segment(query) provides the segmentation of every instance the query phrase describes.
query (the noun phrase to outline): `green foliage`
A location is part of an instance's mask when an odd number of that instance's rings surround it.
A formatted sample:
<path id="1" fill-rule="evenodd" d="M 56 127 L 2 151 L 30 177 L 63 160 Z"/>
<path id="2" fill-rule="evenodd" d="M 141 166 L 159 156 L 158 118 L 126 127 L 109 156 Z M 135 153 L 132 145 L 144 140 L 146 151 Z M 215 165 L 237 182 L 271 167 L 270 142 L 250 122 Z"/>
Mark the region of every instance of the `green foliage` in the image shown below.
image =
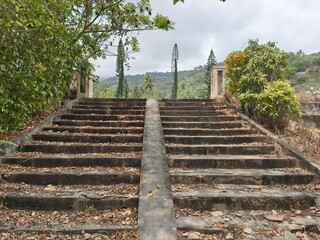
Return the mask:
<path id="1" fill-rule="evenodd" d="M 11 141 L 7 141 L 3 140 L 0 139 L 0 153 L 3 153 L 4 151 L 2 148 L 3 145 L 9 145 L 18 146 L 16 144 Z M 0 133 L 4 132 L 0 127 Z"/>
<path id="2" fill-rule="evenodd" d="M 178 92 L 178 64 L 179 54 L 178 47 L 177 43 L 175 43 L 173 48 L 172 55 L 172 59 L 171 70 L 173 73 L 173 84 L 171 98 L 177 98 Z"/>
<path id="3" fill-rule="evenodd" d="M 171 94 L 173 81 L 172 80 L 172 73 L 168 72 L 149 72 L 151 73 L 143 74 L 129 75 L 125 76 L 128 81 L 129 85 L 129 89 L 128 98 L 148 98 L 152 97 L 157 99 L 166 98 L 170 98 Z M 179 71 L 178 73 L 180 81 L 178 88 L 179 88 L 178 98 L 206 98 L 207 91 L 207 87 L 204 81 L 205 70 L 203 66 L 199 66 L 192 70 L 186 71 Z M 113 77 L 95 84 L 94 95 L 98 97 L 104 97 L 109 98 L 115 96 L 117 85 L 117 79 Z M 145 83 L 147 75 L 150 75 L 154 84 L 151 91 L 145 88 Z"/>
<path id="4" fill-rule="evenodd" d="M 259 44 L 258 40 L 249 40 L 247 47 L 242 51 L 232 52 L 225 61 L 226 68 L 226 75 L 229 79 L 227 90 L 236 96 L 240 101 L 244 110 L 252 117 L 256 118 L 262 122 L 268 123 L 270 117 L 273 121 L 271 127 L 277 128 L 290 117 L 296 115 L 296 109 L 297 109 L 295 96 L 292 88 L 288 85 L 284 79 L 291 73 L 292 69 L 289 63 L 289 55 L 277 48 L 275 42 L 269 42 L 265 44 Z M 280 112 L 287 108 L 292 109 L 286 115 Z M 274 92 L 274 95 L 268 95 L 278 86 L 279 90 Z M 281 97 L 284 99 L 280 101 Z"/>
<path id="5" fill-rule="evenodd" d="M 270 127 L 274 126 L 278 128 L 282 128 L 286 125 L 288 118 L 293 117 L 301 117 L 300 105 L 291 86 L 285 81 L 281 80 L 278 80 L 267 84 L 264 89 L 257 97 L 256 110 L 266 123 L 271 123 Z"/>
<path id="6" fill-rule="evenodd" d="M 205 83 L 207 86 L 207 96 L 209 99 L 211 92 L 211 69 L 215 64 L 216 66 L 217 62 L 213 51 L 211 48 L 211 50 L 208 57 L 207 64 L 205 66 L 206 70 L 205 75 Z"/>
<path id="7" fill-rule="evenodd" d="M 139 47 L 138 40 L 129 33 L 136 31 L 159 29 L 168 30 L 173 28 L 173 23 L 166 17 L 158 14 L 154 17 L 150 4 L 150 0 L 135 1 L 134 3 L 123 0 L 61 0 L 57 1 L 37 0 L 32 1 L 16 0 L 0 0 L 0 38 L 1 42 L 0 49 L 0 124 L 5 130 L 19 128 L 23 126 L 26 120 L 49 108 L 53 105 L 61 103 L 69 89 L 72 78 L 81 70 L 85 69 L 86 74 L 90 75 L 92 71 L 90 59 L 100 57 L 105 58 L 107 51 L 120 36 L 124 39 L 125 50 L 138 51 Z"/>
<path id="8" fill-rule="evenodd" d="M 155 85 L 154 80 L 151 74 L 150 73 L 146 73 L 144 81 L 143 80 L 142 85 L 140 89 L 142 93 L 143 91 L 147 96 L 145 97 L 151 97 L 153 94 L 153 90 Z"/>
<path id="9" fill-rule="evenodd" d="M 125 79 L 124 84 L 124 98 L 128 98 L 129 94 L 129 85 L 127 79 Z"/>
<path id="10" fill-rule="evenodd" d="M 320 53 L 315 53 L 308 55 L 304 54 L 301 50 L 296 53 L 289 53 L 290 55 L 290 61 L 296 73 L 297 72 L 304 72 L 308 69 L 313 66 L 320 66 Z"/>
<path id="11" fill-rule="evenodd" d="M 37 0 L 28 2 L 20 1 L 3 0 L 0 4 L 0 23 L 1 27 L 0 36 L 1 41 L 0 50 L 0 113 L 1 117 L 0 121 L 0 125 L 5 130 L 22 127 L 27 119 L 45 110 L 54 102 L 59 103 L 64 97 L 69 88 L 76 66 L 81 54 L 81 50 L 70 33 L 68 28 L 62 21 L 71 10 L 71 5 L 66 1 L 52 2 L 54 1 Z"/>

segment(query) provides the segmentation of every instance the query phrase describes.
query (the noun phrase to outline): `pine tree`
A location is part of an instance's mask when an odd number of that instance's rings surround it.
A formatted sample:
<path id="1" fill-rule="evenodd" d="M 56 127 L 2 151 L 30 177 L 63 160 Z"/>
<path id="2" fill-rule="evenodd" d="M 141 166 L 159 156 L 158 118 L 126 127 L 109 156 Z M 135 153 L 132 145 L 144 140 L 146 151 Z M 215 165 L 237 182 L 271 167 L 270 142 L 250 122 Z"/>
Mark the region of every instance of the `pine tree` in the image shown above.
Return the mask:
<path id="1" fill-rule="evenodd" d="M 211 49 L 207 62 L 207 64 L 205 66 L 206 70 L 205 75 L 205 83 L 207 86 L 207 97 L 210 98 L 211 90 L 211 68 L 215 65 L 217 64 L 215 56 L 213 50 Z"/>
<path id="2" fill-rule="evenodd" d="M 171 97 L 175 99 L 176 97 L 177 99 L 178 87 L 178 69 L 177 65 L 179 57 L 178 47 L 177 43 L 175 43 L 173 48 L 172 55 L 171 71 L 173 72 L 173 85 Z"/>
<path id="3" fill-rule="evenodd" d="M 116 75 L 118 78 L 118 85 L 116 95 L 117 98 L 123 98 L 124 96 L 124 67 L 125 53 L 123 43 L 121 38 L 119 41 L 118 47 L 117 58 L 116 71 Z"/>

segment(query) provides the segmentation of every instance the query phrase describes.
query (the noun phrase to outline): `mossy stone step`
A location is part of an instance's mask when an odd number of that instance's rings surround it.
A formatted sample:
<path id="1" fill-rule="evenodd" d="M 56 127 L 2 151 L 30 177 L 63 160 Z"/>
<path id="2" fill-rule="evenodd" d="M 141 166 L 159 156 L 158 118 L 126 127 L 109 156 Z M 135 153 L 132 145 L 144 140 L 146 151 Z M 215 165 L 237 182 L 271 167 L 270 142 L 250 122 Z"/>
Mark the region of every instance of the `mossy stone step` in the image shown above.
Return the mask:
<path id="1" fill-rule="evenodd" d="M 209 106 L 204 105 L 200 106 L 189 105 L 186 105 L 182 106 L 164 106 L 160 107 L 160 111 L 162 112 L 171 111 L 211 111 L 213 112 L 218 111 L 223 109 L 227 109 L 227 106 L 213 106 L 215 105 Z"/>
<path id="2" fill-rule="evenodd" d="M 92 207 L 98 210 L 114 209 L 125 208 L 138 208 L 138 196 L 114 195 L 96 195 L 88 194 L 84 192 L 74 193 L 61 192 L 51 193 L 34 193 L 24 194 L 17 192 L 9 192 L 4 195 L 0 196 L 0 202 L 2 202 L 3 206 L 11 209 L 32 210 L 55 211 L 67 210 L 68 211 L 83 211 L 90 207 Z"/>
<path id="3" fill-rule="evenodd" d="M 134 105 L 128 104 L 115 103 L 113 104 L 93 104 L 77 103 L 79 104 L 74 104 L 72 107 L 72 109 L 104 109 L 123 110 L 140 110 L 145 109 L 145 103 L 138 103 L 140 104 L 135 103 Z"/>
<path id="4" fill-rule="evenodd" d="M 193 110 L 189 111 L 183 110 L 162 110 L 161 113 L 162 116 L 213 116 L 222 115 L 226 115 L 223 111 L 219 110 L 212 111 L 202 110 Z"/>
<path id="5" fill-rule="evenodd" d="M 164 129 L 169 128 L 204 128 L 215 129 L 219 129 L 224 128 L 222 129 L 231 128 L 240 128 L 242 127 L 244 122 L 240 121 L 226 122 L 219 121 L 221 122 L 162 122 L 162 125 Z"/>
<path id="6" fill-rule="evenodd" d="M 178 155 L 176 156 L 172 155 L 168 157 L 169 167 L 178 168 L 190 168 L 194 169 L 201 168 L 214 168 L 235 169 L 239 168 L 246 169 L 259 169 L 282 168 L 291 168 L 297 166 L 297 162 L 295 159 L 287 158 L 265 157 L 256 156 L 236 155 L 204 155 L 182 156 Z"/>
<path id="7" fill-rule="evenodd" d="M 241 144 L 246 143 L 263 142 L 267 143 L 271 141 L 265 136 L 234 136 L 191 136 L 193 135 L 187 136 L 177 136 L 171 135 L 169 136 L 165 136 L 165 141 L 166 143 L 179 144 L 198 144 L 196 145 L 203 144 Z"/>
<path id="8" fill-rule="evenodd" d="M 214 129 L 210 128 L 202 128 L 204 129 L 198 128 L 180 128 L 176 126 L 175 128 L 164 128 L 162 133 L 166 136 L 176 135 L 181 136 L 191 136 L 189 135 L 196 136 L 204 136 L 202 137 L 211 136 L 218 136 L 237 135 L 247 135 L 256 134 L 259 132 L 255 129 L 241 128 L 236 128 L 222 129 L 218 128 Z"/>
<path id="9" fill-rule="evenodd" d="M 134 120 L 139 120 L 143 121 L 144 120 L 144 116 L 142 115 L 118 115 L 114 116 L 98 114 L 70 114 L 66 115 L 61 115 L 60 117 L 61 119 L 78 120 L 94 120 L 111 121 L 124 120 L 129 121 Z"/>
<path id="10" fill-rule="evenodd" d="M 72 109 L 68 111 L 68 113 L 75 114 L 96 114 L 113 115 L 144 115 L 145 111 L 144 109 L 130 110 L 126 110 L 108 109 Z"/>
<path id="11" fill-rule="evenodd" d="M 241 119 L 240 116 L 234 115 L 226 116 L 228 115 L 223 115 L 221 116 L 187 116 L 189 117 L 181 116 L 163 116 L 161 117 L 162 121 L 167 122 L 194 122 L 198 121 L 203 122 L 209 122 L 228 121 L 237 121 Z"/>
<path id="12" fill-rule="evenodd" d="M 249 192 L 232 190 L 204 190 L 204 189 L 185 192 L 179 192 L 173 193 L 173 200 L 176 208 L 188 208 L 199 211 L 208 210 L 262 210 L 260 209 L 269 210 L 280 210 L 307 209 L 316 206 L 317 197 L 303 192 L 302 192 L 272 188 L 266 191 L 253 191 Z"/>
<path id="13" fill-rule="evenodd" d="M 143 127 L 145 122 L 141 121 L 97 121 L 91 120 L 93 121 L 87 120 L 56 120 L 52 122 L 54 123 L 53 124 L 61 126 L 83 126 L 102 127 L 115 127 L 119 128 L 134 127 Z"/>
<path id="14" fill-rule="evenodd" d="M 77 126 L 52 126 L 50 127 L 44 127 L 42 131 L 60 132 L 79 133 L 103 134 L 142 134 L 143 132 L 143 127 L 103 127 L 85 126 L 81 127 Z"/>
<path id="15" fill-rule="evenodd" d="M 56 153 L 76 154 L 83 153 L 106 153 L 110 154 L 115 153 L 122 153 L 141 152 L 142 148 L 142 145 L 136 145 L 138 144 L 133 145 L 125 144 L 127 145 L 95 144 L 72 144 L 74 145 L 68 144 L 59 143 L 51 144 L 47 144 L 40 142 L 30 142 L 22 146 L 22 151 L 27 152 L 33 152 Z"/>
<path id="16" fill-rule="evenodd" d="M 107 167 L 140 167 L 141 162 L 141 158 L 137 157 L 132 157 L 110 156 L 78 156 L 74 155 L 66 156 L 62 156 L 56 155 L 58 156 L 52 156 L 30 157 L 8 157 L 2 158 L 3 163 L 10 164 L 19 164 L 26 167 L 35 167 L 39 168 L 46 167 L 44 168 L 55 167 L 92 167 L 96 166 Z"/>
<path id="17" fill-rule="evenodd" d="M 169 172 L 172 185 L 173 184 L 221 184 L 256 185 L 262 185 L 285 184 L 289 185 L 298 184 L 308 184 L 312 182 L 315 178 L 314 174 L 304 173 L 295 173 L 285 172 L 278 170 L 249 169 L 202 169 L 182 170 L 178 170 L 174 169 Z"/>
<path id="18" fill-rule="evenodd" d="M 138 175 L 126 173 L 116 173 L 94 172 L 90 172 L 88 171 L 84 172 L 78 171 L 80 172 L 59 172 L 37 173 L 23 173 L 25 172 L 17 173 L 10 173 L 2 175 L 2 179 L 10 183 L 19 183 L 24 182 L 25 184 L 40 185 L 95 185 L 111 185 L 123 183 L 132 184 L 138 184 L 140 180 L 140 176 Z"/>
<path id="19" fill-rule="evenodd" d="M 275 146 L 271 145 L 237 145 L 233 144 L 227 145 L 176 145 L 166 144 L 166 150 L 168 154 L 187 154 L 204 155 L 208 154 L 210 155 L 215 154 L 219 154 L 242 155 L 255 155 L 253 154 L 266 155 L 271 154 L 275 152 Z"/>
<path id="20" fill-rule="evenodd" d="M 142 135 L 101 135 L 103 134 L 97 135 L 74 135 L 59 133 L 61 134 L 58 134 L 52 133 L 48 134 L 39 133 L 32 136 L 33 140 L 38 141 L 62 142 L 67 142 L 88 143 L 138 143 L 142 143 L 143 137 Z"/>

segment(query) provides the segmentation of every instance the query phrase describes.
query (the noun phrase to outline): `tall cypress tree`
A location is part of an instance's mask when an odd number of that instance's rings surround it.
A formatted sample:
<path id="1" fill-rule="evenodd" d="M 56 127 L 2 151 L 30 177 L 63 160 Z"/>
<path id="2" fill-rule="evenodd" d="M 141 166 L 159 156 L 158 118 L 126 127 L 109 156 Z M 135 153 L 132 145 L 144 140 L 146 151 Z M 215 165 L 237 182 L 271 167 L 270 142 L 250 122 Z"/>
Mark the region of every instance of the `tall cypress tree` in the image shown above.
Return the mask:
<path id="1" fill-rule="evenodd" d="M 177 65 L 179 57 L 178 47 L 177 43 L 175 43 L 173 48 L 172 55 L 171 71 L 173 72 L 173 85 L 171 97 L 173 98 L 177 98 L 178 88 L 178 69 Z"/>
<path id="2" fill-rule="evenodd" d="M 215 56 L 213 50 L 211 49 L 207 62 L 207 64 L 205 66 L 206 71 L 205 74 L 205 84 L 207 84 L 207 97 L 210 98 L 211 90 L 211 68 L 215 65 L 217 64 Z"/>
<path id="3" fill-rule="evenodd" d="M 124 97 L 124 67 L 125 53 L 123 43 L 121 38 L 120 38 L 117 51 L 117 56 L 116 71 L 116 75 L 118 78 L 118 85 L 116 95 L 117 98 L 121 98 Z"/>

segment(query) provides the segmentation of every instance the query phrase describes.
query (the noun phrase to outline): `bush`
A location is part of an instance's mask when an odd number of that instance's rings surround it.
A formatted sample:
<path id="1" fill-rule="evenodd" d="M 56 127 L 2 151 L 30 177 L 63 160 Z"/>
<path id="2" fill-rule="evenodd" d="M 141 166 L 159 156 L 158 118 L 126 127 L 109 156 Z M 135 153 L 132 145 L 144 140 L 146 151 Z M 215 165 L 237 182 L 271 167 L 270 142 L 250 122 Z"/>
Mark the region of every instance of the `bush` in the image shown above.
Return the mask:
<path id="1" fill-rule="evenodd" d="M 269 123 L 269 127 L 276 129 L 281 129 L 286 124 L 287 120 L 291 116 L 300 116 L 300 112 L 299 105 L 292 88 L 284 79 L 290 75 L 293 69 L 289 63 L 289 55 L 278 48 L 274 42 L 269 42 L 265 44 L 259 44 L 258 40 L 249 40 L 247 46 L 244 50 L 234 52 L 228 55 L 224 62 L 226 66 L 226 75 L 229 79 L 227 91 L 235 95 L 240 101 L 244 112 L 250 117 L 263 123 Z"/>
<path id="2" fill-rule="evenodd" d="M 259 115 L 260 120 L 265 124 L 269 124 L 269 127 L 274 128 L 277 130 L 282 130 L 286 125 L 288 121 L 291 117 L 301 117 L 300 105 L 295 95 L 292 87 L 285 81 L 281 80 L 278 80 L 267 84 L 265 88 L 257 97 L 256 111 Z"/>

